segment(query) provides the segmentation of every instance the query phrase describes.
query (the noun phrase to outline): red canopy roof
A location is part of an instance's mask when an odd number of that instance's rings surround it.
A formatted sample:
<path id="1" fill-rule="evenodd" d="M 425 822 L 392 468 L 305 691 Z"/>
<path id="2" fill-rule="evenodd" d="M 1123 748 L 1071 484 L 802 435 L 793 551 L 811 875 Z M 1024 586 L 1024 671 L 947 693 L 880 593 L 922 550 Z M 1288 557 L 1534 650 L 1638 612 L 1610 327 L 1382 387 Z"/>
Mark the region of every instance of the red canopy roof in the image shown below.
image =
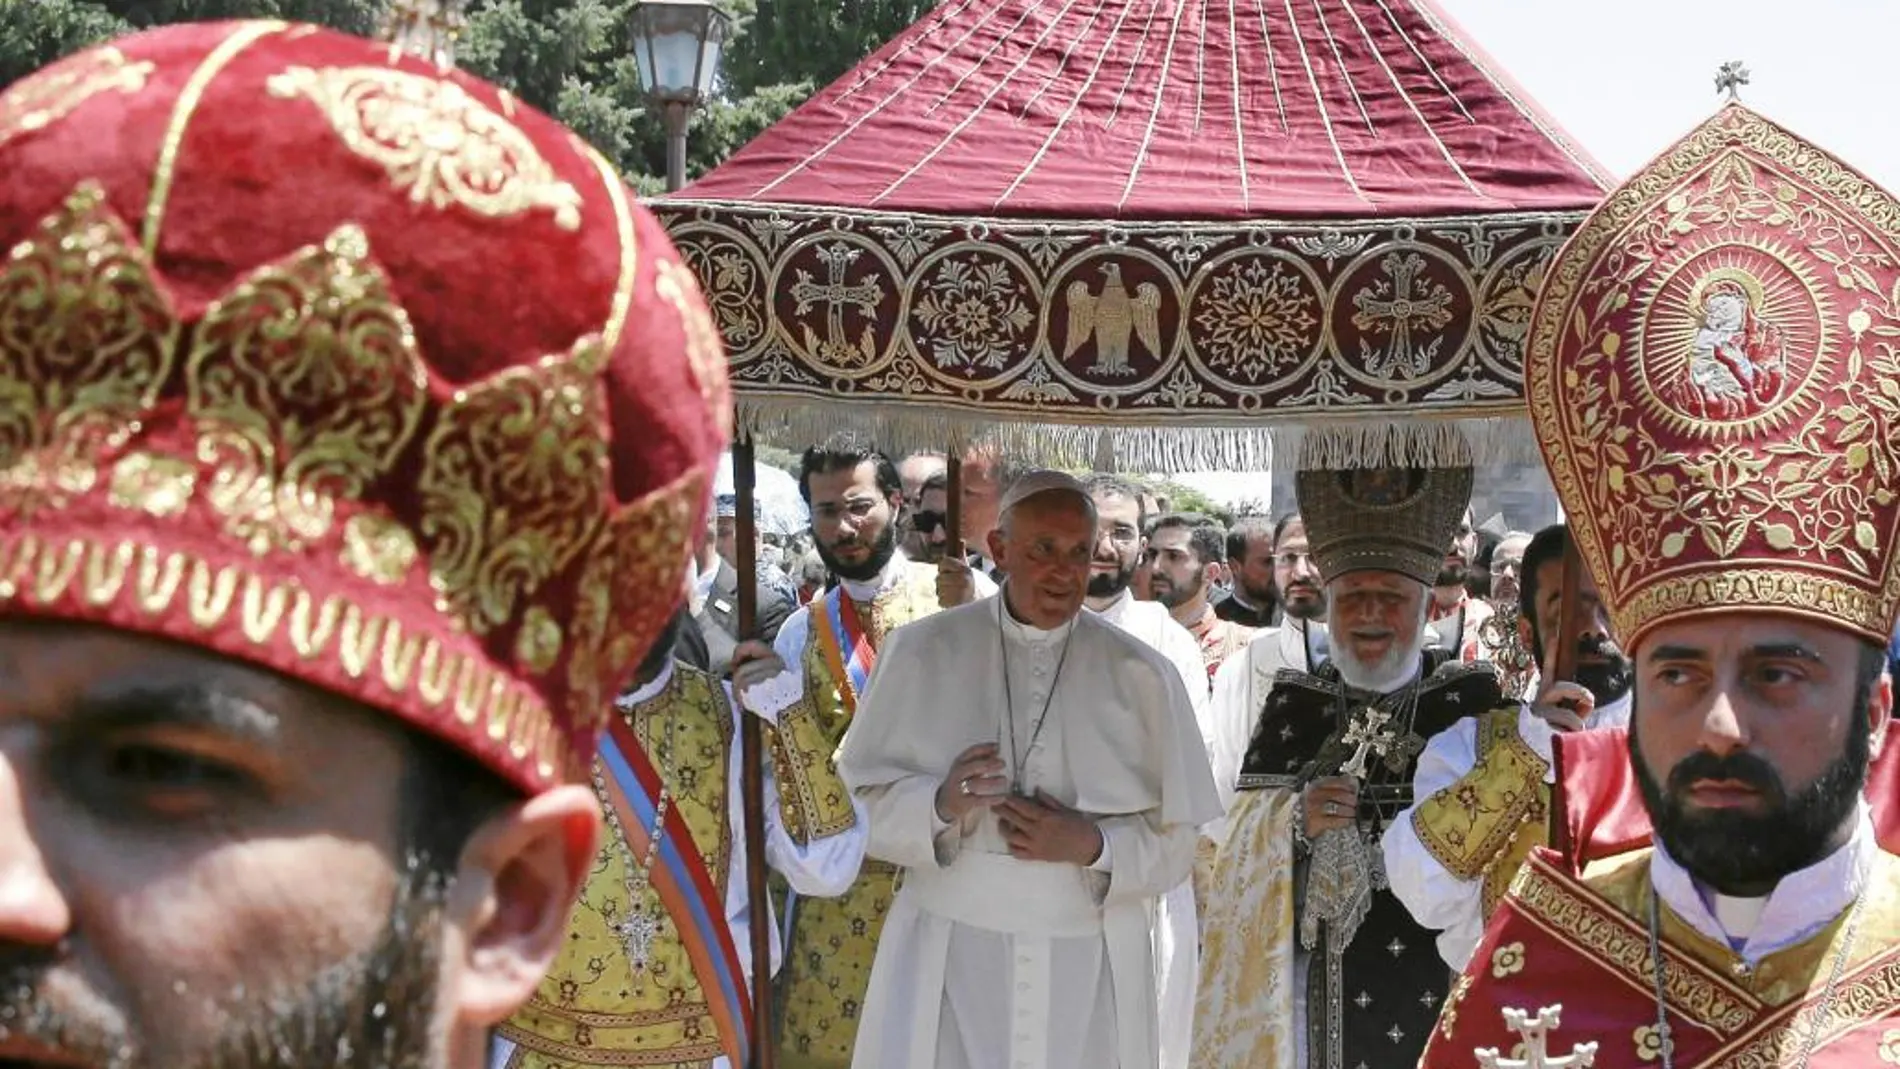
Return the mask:
<path id="1" fill-rule="evenodd" d="M 1426 0 L 949 0 L 683 193 L 693 200 L 766 201 L 900 212 L 1138 220 L 1224 220 L 1257 217 L 1345 219 L 1590 208 L 1606 189 L 1598 166 Z"/>

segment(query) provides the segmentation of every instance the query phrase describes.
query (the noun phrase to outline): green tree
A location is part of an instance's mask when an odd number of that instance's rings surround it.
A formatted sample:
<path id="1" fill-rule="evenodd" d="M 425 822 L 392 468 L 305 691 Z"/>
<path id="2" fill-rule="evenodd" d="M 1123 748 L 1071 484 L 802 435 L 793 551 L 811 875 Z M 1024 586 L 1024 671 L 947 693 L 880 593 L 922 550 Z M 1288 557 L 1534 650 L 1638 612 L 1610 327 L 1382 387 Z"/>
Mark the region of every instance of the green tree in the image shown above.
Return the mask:
<path id="1" fill-rule="evenodd" d="M 644 195 L 660 191 L 665 171 L 665 135 L 657 116 L 645 106 L 629 38 L 630 15 L 638 0 L 468 0 L 469 28 L 461 48 L 461 64 L 565 122 L 614 161 Z M 736 33 L 728 45 L 721 97 L 698 111 L 689 138 L 689 176 L 707 171 L 806 99 L 816 87 L 832 81 L 928 9 L 921 0 L 771 0 L 760 12 L 756 0 L 730 0 Z M 269 17 L 311 22 L 359 34 L 373 31 L 388 0 L 0 0 L 0 86 L 62 55 L 115 34 L 176 21 L 246 17 Z"/>

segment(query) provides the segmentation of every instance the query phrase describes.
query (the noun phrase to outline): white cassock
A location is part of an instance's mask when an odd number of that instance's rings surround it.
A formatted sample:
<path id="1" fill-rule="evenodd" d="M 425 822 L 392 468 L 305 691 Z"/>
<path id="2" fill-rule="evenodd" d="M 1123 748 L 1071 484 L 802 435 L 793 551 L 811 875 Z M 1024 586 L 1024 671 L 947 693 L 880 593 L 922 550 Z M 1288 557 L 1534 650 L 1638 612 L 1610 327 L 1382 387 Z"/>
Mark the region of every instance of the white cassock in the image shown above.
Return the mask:
<path id="1" fill-rule="evenodd" d="M 851 886 L 859 871 L 868 839 L 868 821 L 865 809 L 854 801 L 857 822 L 851 829 L 801 845 L 786 832 L 777 800 L 779 796 L 771 761 L 764 762 L 766 857 L 768 867 L 784 876 L 796 893 L 814 898 L 841 895 Z M 728 821 L 731 860 L 724 890 L 724 912 L 742 972 L 748 984 L 752 975 L 751 912 L 745 865 L 747 846 L 743 808 L 740 706 L 729 681 L 723 684 L 727 707 L 733 711 L 733 741 L 727 757 Z M 785 672 L 749 692 L 748 709 L 769 723 L 801 696 L 795 679 Z M 671 660 L 652 682 L 616 700 L 616 707 L 629 708 L 643 704 L 671 683 L 674 669 Z M 516 1051 L 516 1043 L 495 1034 L 489 1045 L 489 1069 L 504 1069 Z M 771 972 L 776 975 L 781 963 L 782 943 L 776 922 L 771 924 L 768 942 Z M 721 1055 L 710 1062 L 711 1069 L 732 1069 L 729 1059 Z"/>
<path id="2" fill-rule="evenodd" d="M 1168 660 L 1087 612 L 1053 632 L 1020 625 L 995 597 L 930 616 L 892 632 L 839 754 L 839 770 L 871 817 L 870 854 L 905 867 L 874 963 L 853 1065 L 873 1069 L 1155 1069 L 1159 1057 L 1151 934 L 1155 900 L 1188 878 L 1198 826 L 1218 814 L 1218 804 L 1189 697 Z M 979 810 L 954 826 L 937 820 L 934 795 L 958 753 L 983 742 L 997 743 L 1006 763 L 1019 753 L 1025 792 L 1041 791 L 1097 820 L 1105 845 L 1092 867 L 1011 858 L 993 813 Z"/>
<path id="3" fill-rule="evenodd" d="M 1259 631 L 1246 648 L 1225 659 L 1215 674 L 1208 713 L 1208 745 L 1211 765 L 1224 812 L 1233 805 L 1245 756 L 1278 670 L 1287 668 L 1310 673 L 1326 659 L 1330 649 L 1325 623 L 1290 619 L 1284 625 Z M 1224 817 L 1204 831 L 1219 844 L 1226 840 L 1226 821 Z"/>
<path id="4" fill-rule="evenodd" d="M 1483 909 L 1483 878 L 1464 880 L 1453 874 L 1426 848 L 1414 827 L 1413 813 L 1423 802 L 1455 785 L 1478 764 L 1477 719 L 1468 716 L 1431 739 L 1422 752 L 1414 774 L 1414 803 L 1387 827 L 1381 842 L 1391 889 L 1422 927 L 1441 931 L 1435 944 L 1450 969 L 1462 972 L 1483 935 L 1488 919 Z M 1524 741 L 1544 762 L 1544 783 L 1554 784 L 1554 739 L 1557 730 L 1523 702 L 1518 713 L 1518 733 Z M 1628 726 L 1631 708 L 1631 698 L 1627 695 L 1592 712 L 1585 725 L 1590 729 Z"/>
<path id="5" fill-rule="evenodd" d="M 1154 928 L 1161 1058 L 1161 1069 L 1188 1069 L 1191 1051 L 1193 1014 L 1199 970 L 1199 933 L 1192 879 L 1184 881 L 1161 898 Z M 1209 740 L 1208 678 L 1198 642 L 1159 602 L 1137 600 L 1126 590 L 1096 614 L 1166 657 L 1180 675 L 1205 744 Z"/>

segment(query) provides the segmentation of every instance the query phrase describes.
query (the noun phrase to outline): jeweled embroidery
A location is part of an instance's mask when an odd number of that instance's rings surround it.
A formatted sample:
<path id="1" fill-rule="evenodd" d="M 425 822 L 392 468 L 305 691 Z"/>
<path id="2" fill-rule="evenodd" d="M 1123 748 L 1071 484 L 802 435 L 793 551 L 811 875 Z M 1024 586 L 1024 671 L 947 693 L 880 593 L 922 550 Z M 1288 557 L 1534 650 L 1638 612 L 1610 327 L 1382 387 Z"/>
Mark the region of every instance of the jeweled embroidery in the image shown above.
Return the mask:
<path id="1" fill-rule="evenodd" d="M 383 168 L 394 183 L 406 188 L 411 201 L 440 209 L 455 206 L 485 217 L 507 219 L 535 211 L 549 211 L 561 230 L 578 231 L 582 198 L 576 187 L 560 179 L 524 132 L 454 83 L 390 68 L 362 67 L 315 69 L 294 67 L 268 79 L 269 92 L 280 98 L 304 97 L 317 106 L 349 151 Z"/>

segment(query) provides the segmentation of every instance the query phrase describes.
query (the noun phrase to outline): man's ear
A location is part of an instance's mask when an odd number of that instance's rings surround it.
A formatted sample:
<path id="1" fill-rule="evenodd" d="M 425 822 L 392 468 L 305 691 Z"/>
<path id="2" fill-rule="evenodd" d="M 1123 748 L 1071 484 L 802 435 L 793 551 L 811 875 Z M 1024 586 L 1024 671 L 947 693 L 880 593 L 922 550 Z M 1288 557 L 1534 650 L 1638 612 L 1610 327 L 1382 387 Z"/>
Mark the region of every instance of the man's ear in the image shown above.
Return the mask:
<path id="1" fill-rule="evenodd" d="M 1524 650 L 1536 650 L 1534 630 L 1531 620 L 1527 617 L 1520 616 L 1516 623 L 1518 638 Z"/>
<path id="2" fill-rule="evenodd" d="M 1872 690 L 1867 714 L 1870 724 L 1870 756 L 1876 758 L 1882 753 L 1886 736 L 1891 720 L 1893 704 L 1893 680 L 1890 674 L 1883 672 Z"/>
<path id="3" fill-rule="evenodd" d="M 451 1003 L 458 1026 L 487 1029 L 502 1022 L 530 999 L 565 941 L 568 918 L 592 864 L 600 834 L 599 806 L 591 789 L 572 784 L 556 787 L 490 818 L 468 839 L 449 896 L 447 919 L 457 937 L 446 942 L 445 949 L 461 957 L 453 964 L 452 987 L 442 993 Z"/>
<path id="4" fill-rule="evenodd" d="M 986 537 L 990 559 L 1006 572 L 1011 570 L 1011 562 L 1006 559 L 1006 541 L 1003 536 L 1000 527 L 989 532 Z"/>

